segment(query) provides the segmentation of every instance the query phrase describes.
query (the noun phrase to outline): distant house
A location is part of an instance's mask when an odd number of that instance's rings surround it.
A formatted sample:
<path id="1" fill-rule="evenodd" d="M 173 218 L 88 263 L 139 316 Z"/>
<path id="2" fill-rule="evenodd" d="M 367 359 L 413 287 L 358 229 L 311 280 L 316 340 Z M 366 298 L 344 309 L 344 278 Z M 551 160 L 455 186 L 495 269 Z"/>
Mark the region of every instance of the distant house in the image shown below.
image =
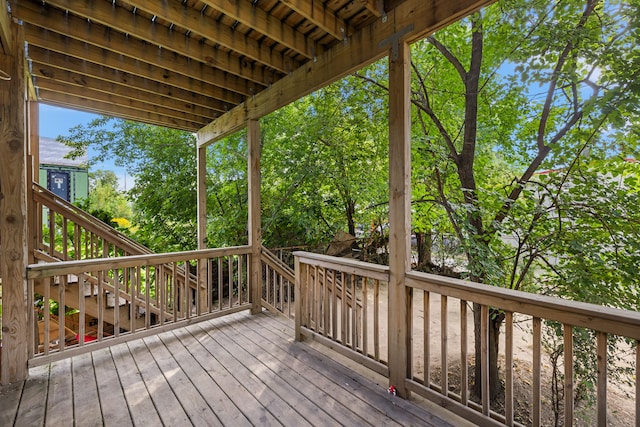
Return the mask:
<path id="1" fill-rule="evenodd" d="M 87 198 L 89 193 L 87 158 L 86 156 L 74 160 L 65 158 L 71 149 L 65 145 L 51 138 L 40 137 L 40 156 L 39 179 L 41 185 L 67 201 L 72 202 L 78 199 Z"/>

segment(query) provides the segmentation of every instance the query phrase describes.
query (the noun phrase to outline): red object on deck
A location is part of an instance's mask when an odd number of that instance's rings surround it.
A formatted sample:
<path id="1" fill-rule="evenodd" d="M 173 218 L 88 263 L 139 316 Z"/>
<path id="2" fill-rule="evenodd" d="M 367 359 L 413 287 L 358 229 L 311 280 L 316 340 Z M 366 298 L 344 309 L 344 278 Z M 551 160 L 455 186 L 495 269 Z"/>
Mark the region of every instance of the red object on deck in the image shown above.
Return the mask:
<path id="1" fill-rule="evenodd" d="M 84 343 L 94 341 L 97 339 L 96 337 L 85 335 L 82 341 Z M 81 338 L 80 335 L 77 334 L 75 337 L 76 339 L 79 343 L 81 342 Z"/>

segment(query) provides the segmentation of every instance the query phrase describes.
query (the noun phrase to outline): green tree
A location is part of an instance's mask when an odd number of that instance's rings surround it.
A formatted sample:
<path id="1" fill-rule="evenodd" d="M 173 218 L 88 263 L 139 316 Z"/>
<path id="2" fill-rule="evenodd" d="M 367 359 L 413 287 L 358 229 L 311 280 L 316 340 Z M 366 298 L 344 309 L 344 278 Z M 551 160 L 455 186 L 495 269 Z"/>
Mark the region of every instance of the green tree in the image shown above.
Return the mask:
<path id="1" fill-rule="evenodd" d="M 84 126 L 79 126 L 70 130 L 69 136 L 59 139 L 67 145 L 73 148 L 72 155 L 83 154 L 90 145 L 94 148 L 98 154 L 89 163 L 103 161 L 108 158 L 114 160 L 114 164 L 125 168 L 129 174 L 135 177 L 135 182 L 129 193 L 133 205 L 134 221 L 137 227 L 136 238 L 152 249 L 159 252 L 193 249 L 197 247 L 195 231 L 196 227 L 196 161 L 195 138 L 191 133 L 106 117 L 101 117 Z"/>
<path id="2" fill-rule="evenodd" d="M 129 220 L 133 217 L 133 212 L 130 204 L 125 194 L 118 190 L 118 179 L 113 171 L 98 170 L 89 174 L 89 194 L 88 198 L 76 202 L 80 207 L 110 225 L 117 225 L 113 218 L 123 218 Z"/>
<path id="3" fill-rule="evenodd" d="M 416 110 L 414 133 L 414 192 L 414 200 L 421 201 L 427 213 L 418 213 L 417 218 L 434 226 L 446 222 L 444 229 L 456 235 L 465 256 L 467 276 L 472 280 L 526 291 L 530 276 L 545 248 L 545 239 L 540 240 L 537 249 L 521 250 L 504 243 L 503 235 L 515 232 L 522 234 L 527 230 L 516 230 L 510 225 L 525 224 L 525 219 L 511 220 L 525 209 L 534 227 L 544 206 L 530 201 L 518 204 L 537 170 L 557 168 L 573 163 L 588 147 L 608 157 L 619 152 L 616 139 L 600 136 L 615 129 L 620 134 L 638 103 L 638 76 L 640 65 L 638 50 L 633 48 L 638 32 L 638 5 L 628 2 L 591 0 L 554 2 L 509 0 L 498 3 L 416 44 L 413 48 L 413 104 Z M 500 387 L 497 360 L 499 331 L 503 314 L 494 310 L 491 315 L 490 342 L 490 387 L 492 396 L 497 396 Z M 375 76 L 364 75 L 379 88 L 386 88 L 386 83 Z M 480 358 L 479 330 L 476 326 L 476 361 Z M 477 363 L 475 376 L 478 395 L 481 373 Z M 474 313 L 479 326 L 479 309 L 476 305 Z M 620 140 L 632 145 L 628 137 Z"/>

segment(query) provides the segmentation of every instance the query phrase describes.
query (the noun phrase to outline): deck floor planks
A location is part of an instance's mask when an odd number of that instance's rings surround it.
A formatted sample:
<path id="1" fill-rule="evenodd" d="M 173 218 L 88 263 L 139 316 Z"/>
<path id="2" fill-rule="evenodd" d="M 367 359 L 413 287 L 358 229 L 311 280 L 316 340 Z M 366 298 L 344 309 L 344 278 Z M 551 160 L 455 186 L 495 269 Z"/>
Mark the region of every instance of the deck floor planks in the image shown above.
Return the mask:
<path id="1" fill-rule="evenodd" d="M 43 425 L 46 414 L 46 399 L 47 401 L 49 375 L 50 367 L 47 365 L 38 367 L 30 371 L 30 376 L 29 381 L 25 383 L 20 401 L 20 405 L 17 412 L 14 425 L 21 426 L 28 426 Z"/>
<path id="2" fill-rule="evenodd" d="M 442 427 L 451 426 L 452 424 L 410 401 L 392 396 L 386 392 L 386 385 L 382 386 L 356 373 L 335 360 L 302 343 L 292 345 L 288 350 L 291 354 L 304 360 L 314 366 L 320 367 L 323 372 L 335 374 L 336 378 L 343 377 L 351 377 L 353 381 L 349 384 L 354 387 L 353 394 L 394 419 L 395 421 L 405 425 L 428 425 L 436 427 Z M 291 339 L 293 332 L 291 322 L 279 316 L 272 316 L 275 322 L 257 322 L 256 327 L 265 337 L 269 337 L 268 329 L 276 334 L 276 341 L 281 343 Z"/>
<path id="3" fill-rule="evenodd" d="M 206 347 L 207 342 L 212 344 L 213 340 L 205 340 L 202 342 L 185 329 L 179 329 L 174 331 L 191 354 L 196 359 L 207 374 L 215 381 L 219 388 L 234 405 L 239 408 L 248 419 L 252 425 L 273 426 L 280 426 L 282 425 L 275 416 L 266 409 L 251 392 L 228 371 L 211 353 L 212 350 Z"/>
<path id="4" fill-rule="evenodd" d="M 18 382 L 0 387 L 0 426 L 5 426 L 12 425 L 18 411 L 23 389 L 25 382 Z"/>
<path id="5" fill-rule="evenodd" d="M 127 404 L 133 423 L 137 426 L 154 426 L 161 425 L 161 421 L 141 375 L 136 365 L 135 361 L 126 344 L 119 344 L 110 348 L 119 379 L 126 398 Z"/>
<path id="6" fill-rule="evenodd" d="M 187 415 L 192 424 L 196 426 L 223 426 L 216 415 L 211 409 L 203 397 L 190 380 L 183 370 L 182 361 L 176 361 L 158 335 L 144 338 L 146 344 L 157 365 L 162 372 L 177 399 Z M 173 335 L 169 333 L 169 336 L 165 338 L 170 340 Z"/>
<path id="7" fill-rule="evenodd" d="M 359 398 L 352 393 L 348 385 L 338 382 L 336 377 L 324 370 L 324 366 L 319 368 L 312 364 L 305 363 L 291 354 L 291 350 L 286 347 L 298 344 L 285 342 L 276 336 L 275 341 L 283 342 L 283 348 L 273 341 L 275 337 L 268 337 L 270 331 L 266 330 L 262 331 L 257 327 L 242 319 L 242 321 L 229 323 L 232 327 L 249 340 L 259 342 L 265 353 L 271 356 L 275 365 L 283 365 L 290 375 L 296 378 L 295 382 L 305 379 L 324 394 L 330 393 L 330 399 L 323 399 L 320 394 L 317 399 L 325 407 L 328 401 L 338 403 L 330 406 L 339 416 L 339 422 L 350 425 L 360 425 L 364 424 L 379 425 L 400 426 L 401 424 L 387 416 L 376 408 L 373 411 L 370 403 Z M 304 387 L 311 394 L 318 393 Z M 343 406 L 349 413 L 346 412 L 338 406 Z M 298 373 L 303 372 L 304 376 Z"/>
<path id="8" fill-rule="evenodd" d="M 62 359 L 51 364 L 48 385 L 48 395 L 46 407 L 46 426 L 59 426 L 64 425 L 69 413 L 73 413 L 73 399 L 71 398 L 73 391 L 73 384 L 71 367 L 72 359 Z"/>
<path id="9" fill-rule="evenodd" d="M 171 334 L 161 334 L 159 337 L 175 359 L 180 361 L 180 365 L 186 375 L 193 383 L 196 388 L 223 425 L 231 425 L 239 427 L 248 427 L 252 425 L 242 412 L 231 400 L 219 386 L 207 373 L 204 369 L 186 348 L 184 344 L 176 334 L 172 332 Z"/>
<path id="10" fill-rule="evenodd" d="M 384 417 L 369 417 L 371 410 L 370 405 L 358 405 L 358 402 L 353 403 L 353 397 L 346 392 L 340 387 L 336 387 L 334 383 L 319 375 L 311 366 L 302 364 L 288 353 L 272 346 L 262 337 L 258 336 L 248 329 L 243 321 L 233 321 L 225 324 L 226 328 L 220 329 L 229 339 L 233 338 L 237 343 L 252 353 L 252 355 L 284 380 L 288 386 L 305 396 L 332 418 L 341 425 L 379 425 L 384 423 L 399 426 L 390 419 L 384 419 Z M 342 403 L 348 403 L 349 407 Z"/>
<path id="11" fill-rule="evenodd" d="M 130 415 L 125 397 L 110 350 L 107 348 L 93 352 L 93 363 L 103 417 L 103 422 L 106 427 L 121 427 L 131 425 L 133 422 Z"/>
<path id="12" fill-rule="evenodd" d="M 196 324 L 186 328 L 207 347 L 211 346 L 215 351 L 213 355 L 219 362 L 223 366 L 228 369 L 237 380 L 268 410 L 277 417 L 279 422 L 286 426 L 296 427 L 311 426 L 311 424 L 293 408 L 293 402 L 289 403 L 271 389 L 263 382 L 250 370 L 232 354 L 215 340 L 212 334 L 205 329 L 202 324 Z"/>
<path id="13" fill-rule="evenodd" d="M 221 324 L 222 328 L 212 325 L 214 329 L 210 329 L 210 332 L 218 343 L 223 346 L 239 360 L 251 372 L 255 373 L 256 377 L 274 392 L 284 400 L 288 402 L 297 402 L 294 409 L 312 425 L 337 426 L 341 424 L 329 414 L 323 410 L 324 404 L 321 402 L 311 400 L 308 396 L 302 393 L 288 383 L 286 381 L 278 371 L 278 368 L 274 369 L 258 359 L 261 355 L 264 359 L 264 353 L 260 351 L 256 343 L 245 341 L 241 343 L 228 337 L 224 331 L 230 329 Z"/>
<path id="14" fill-rule="evenodd" d="M 93 366 L 92 353 L 87 353 L 73 357 L 71 365 L 74 391 L 73 396 L 74 417 L 77 425 L 84 426 L 102 426 L 102 415 L 95 373 Z"/>
<path id="15" fill-rule="evenodd" d="M 135 340 L 127 343 L 130 351 L 135 357 L 136 364 L 156 409 L 164 425 L 169 426 L 181 426 L 190 424 L 189 418 L 174 393 L 161 370 L 156 363 L 151 353 L 154 349 L 154 345 L 150 350 L 143 340 Z"/>
<path id="16" fill-rule="evenodd" d="M 386 391 L 385 379 L 354 367 L 342 357 L 332 358 L 332 351 L 293 341 L 293 326 L 290 321 L 268 313 L 252 316 L 246 312 L 231 315 L 122 344 L 30 369 L 30 380 L 20 384 L 0 387 L 0 425 L 110 425 L 114 426 L 207 425 L 243 426 L 250 425 L 391 425 L 452 426 L 457 424 L 442 411 L 435 415 L 415 403 L 391 396 Z"/>

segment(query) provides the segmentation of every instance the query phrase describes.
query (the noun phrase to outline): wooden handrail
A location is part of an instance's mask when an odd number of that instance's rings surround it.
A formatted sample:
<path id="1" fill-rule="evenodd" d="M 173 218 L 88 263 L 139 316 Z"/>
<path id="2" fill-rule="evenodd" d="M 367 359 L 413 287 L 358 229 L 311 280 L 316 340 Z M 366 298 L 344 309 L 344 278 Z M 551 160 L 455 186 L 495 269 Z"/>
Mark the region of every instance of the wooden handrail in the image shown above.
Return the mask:
<path id="1" fill-rule="evenodd" d="M 202 259 L 250 253 L 250 246 L 238 246 L 232 247 L 157 254 L 135 255 L 112 258 L 104 258 L 73 261 L 63 261 L 47 264 L 32 264 L 27 267 L 27 279 L 34 279 L 65 274 L 79 274 L 86 271 L 93 270 L 105 270 L 119 268 L 133 267 L 143 265 L 147 265 L 151 266 L 165 264 L 173 262 L 181 262 L 196 259 Z"/>
<path id="2" fill-rule="evenodd" d="M 54 212 L 58 213 L 89 231 L 99 236 L 109 242 L 116 245 L 130 254 L 151 254 L 153 251 L 91 215 L 56 195 L 38 184 L 32 183 L 32 196 L 34 200 Z"/>
<path id="3" fill-rule="evenodd" d="M 640 341 L 640 313 L 587 303 L 561 299 L 560 298 L 507 289 L 453 278 L 418 272 L 409 272 L 406 276 L 406 286 L 477 303 L 509 311 L 520 313 L 594 330 L 629 337 Z"/>
<path id="4" fill-rule="evenodd" d="M 297 251 L 292 254 L 298 258 L 301 263 L 332 269 L 350 274 L 355 274 L 383 281 L 388 281 L 389 277 L 389 266 L 374 264 L 347 258 L 341 258 L 320 254 Z"/>

